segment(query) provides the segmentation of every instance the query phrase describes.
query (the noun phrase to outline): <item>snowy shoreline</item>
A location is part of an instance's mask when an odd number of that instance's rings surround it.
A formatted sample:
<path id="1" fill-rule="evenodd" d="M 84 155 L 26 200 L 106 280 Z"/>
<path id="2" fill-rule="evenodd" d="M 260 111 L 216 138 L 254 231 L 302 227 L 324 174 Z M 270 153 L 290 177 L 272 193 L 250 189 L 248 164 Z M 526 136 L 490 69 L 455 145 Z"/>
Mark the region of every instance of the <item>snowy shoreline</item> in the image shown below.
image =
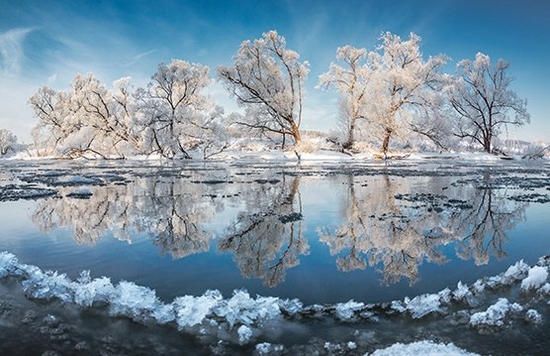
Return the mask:
<path id="1" fill-rule="evenodd" d="M 521 260 L 499 275 L 483 278 L 468 286 L 459 282 L 454 290 L 447 288 L 435 294 L 426 294 L 382 304 L 366 304 L 352 300 L 331 305 L 313 305 L 305 306 L 297 299 L 281 299 L 277 297 L 251 296 L 245 290 L 235 290 L 231 298 L 225 298 L 218 290 L 210 290 L 199 296 L 184 295 L 176 298 L 169 304 L 158 299 L 154 290 L 125 280 L 113 285 L 108 277 L 91 279 L 89 271 L 83 271 L 78 279 L 70 280 L 66 275 L 51 271 L 44 271 L 36 266 L 19 263 L 15 255 L 5 251 L 0 253 L 0 280 L 14 278 L 19 281 L 27 298 L 42 300 L 59 300 L 82 309 L 105 306 L 111 316 L 122 316 L 141 323 L 173 324 L 180 332 L 201 337 L 205 335 L 237 345 L 252 345 L 257 342 L 256 351 L 260 354 L 269 354 L 285 347 L 259 341 L 271 330 L 285 323 L 302 323 L 308 320 L 332 320 L 337 323 L 353 324 L 360 323 L 377 323 L 382 318 L 392 318 L 398 315 L 408 319 L 459 318 L 471 328 L 482 330 L 500 330 L 516 320 L 525 320 L 534 325 L 546 323 L 537 307 L 543 303 L 548 307 L 550 296 L 550 284 L 548 280 L 550 256 L 541 257 L 537 265 L 529 266 Z M 426 347 L 430 350 L 441 350 L 458 352 L 454 345 L 447 346 L 435 343 L 412 344 L 410 350 Z M 517 301 L 498 295 L 487 297 L 488 293 L 512 287 L 518 288 Z M 345 344 L 333 346 L 340 350 L 344 348 L 354 349 L 358 346 L 354 340 Z M 378 355 L 391 354 L 387 353 L 374 353 Z"/>

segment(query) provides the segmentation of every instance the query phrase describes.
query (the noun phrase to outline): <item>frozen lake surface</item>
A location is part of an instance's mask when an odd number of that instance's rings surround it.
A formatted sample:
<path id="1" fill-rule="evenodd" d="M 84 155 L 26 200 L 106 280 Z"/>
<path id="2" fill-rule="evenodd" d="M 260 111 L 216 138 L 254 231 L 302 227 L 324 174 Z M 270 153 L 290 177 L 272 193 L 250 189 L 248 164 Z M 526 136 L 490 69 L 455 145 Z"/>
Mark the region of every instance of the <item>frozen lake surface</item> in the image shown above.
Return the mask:
<path id="1" fill-rule="evenodd" d="M 483 161 L 447 159 L 401 160 L 403 161 L 305 162 L 242 160 L 227 162 L 71 161 L 2 161 L 0 176 L 0 253 L 0 304 L 1 353 L 69 352 L 131 354 L 186 352 L 208 354 L 366 354 L 400 343 L 422 342 L 414 346 L 453 347 L 480 354 L 542 354 L 550 348 L 548 261 L 544 256 L 550 254 L 550 167 L 546 161 Z"/>

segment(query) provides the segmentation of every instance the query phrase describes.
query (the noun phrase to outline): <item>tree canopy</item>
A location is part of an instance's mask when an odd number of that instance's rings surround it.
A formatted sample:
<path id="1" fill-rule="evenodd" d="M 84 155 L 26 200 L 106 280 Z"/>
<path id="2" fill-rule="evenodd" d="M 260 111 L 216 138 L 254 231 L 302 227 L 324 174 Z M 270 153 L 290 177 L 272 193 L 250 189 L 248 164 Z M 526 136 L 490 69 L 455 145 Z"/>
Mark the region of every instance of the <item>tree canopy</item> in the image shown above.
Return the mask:
<path id="1" fill-rule="evenodd" d="M 309 67 L 308 61 L 301 61 L 298 53 L 287 48 L 285 38 L 273 30 L 263 34 L 261 38 L 242 42 L 230 65 L 217 67 L 217 78 L 244 109 L 244 115 L 234 113 L 226 114 L 206 92 L 213 81 L 208 67 L 178 59 L 160 64 L 145 87 L 134 88 L 130 78 L 119 78 L 108 88 L 92 74 L 76 74 L 68 90 L 57 90 L 47 87 L 40 88 L 28 101 L 38 120 L 32 131 L 35 152 L 39 155 L 51 155 L 74 158 L 89 155 L 107 158 L 123 158 L 130 155 L 157 154 L 167 158 L 212 157 L 230 146 L 230 125 L 235 123 L 248 128 L 247 132 L 281 138 L 283 148 L 287 137 L 291 137 L 294 145 L 298 147 L 302 138 L 300 127 L 303 119 L 304 89 Z M 387 157 L 391 142 L 396 140 L 407 141 L 415 134 L 427 138 L 439 148 L 449 149 L 458 139 L 467 139 L 479 145 L 487 152 L 493 151 L 494 139 L 509 126 L 520 126 L 530 122 L 526 100 L 520 98 L 510 87 L 512 79 L 508 74 L 509 64 L 501 59 L 492 65 L 488 55 L 477 53 L 475 60 L 460 60 L 454 75 L 442 73 L 448 59 L 444 54 L 424 58 L 420 49 L 421 38 L 412 32 L 407 40 L 389 32 L 381 34 L 379 44 L 371 50 L 345 45 L 336 50 L 336 60 L 319 78 L 318 88 L 336 90 L 339 94 L 340 120 L 344 127 L 345 138 L 340 142 L 341 148 L 352 149 L 358 140 L 371 142 L 378 146 L 382 157 Z M 0 153 L 4 154 L 15 145 L 12 137 L 2 130 Z"/>

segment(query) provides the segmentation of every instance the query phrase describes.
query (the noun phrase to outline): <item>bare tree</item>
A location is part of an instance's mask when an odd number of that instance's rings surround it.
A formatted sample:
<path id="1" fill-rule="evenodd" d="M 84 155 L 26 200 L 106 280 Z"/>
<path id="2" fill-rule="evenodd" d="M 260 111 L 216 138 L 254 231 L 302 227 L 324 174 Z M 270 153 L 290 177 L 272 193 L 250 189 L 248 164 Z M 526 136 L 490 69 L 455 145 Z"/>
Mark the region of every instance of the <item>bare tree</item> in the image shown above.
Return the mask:
<path id="1" fill-rule="evenodd" d="M 508 125 L 520 126 L 530 122 L 530 116 L 526 110 L 527 101 L 519 98 L 509 87 L 513 79 L 506 74 L 510 64 L 500 58 L 494 66 L 490 64 L 490 56 L 478 52 L 474 61 L 462 60 L 457 65 L 457 76 L 448 91 L 450 103 L 454 113 L 455 135 L 461 138 L 468 138 L 480 144 L 486 152 L 491 152 L 493 139 Z"/>
<path id="2" fill-rule="evenodd" d="M 245 107 L 248 120 L 240 123 L 261 133 L 276 133 L 283 135 L 283 146 L 286 135 L 290 135 L 296 144 L 300 142 L 300 133 L 299 128 L 302 118 L 303 85 L 309 70 L 307 62 L 299 63 L 299 54 L 286 48 L 286 40 L 275 31 L 264 33 L 261 39 L 243 41 L 235 57 L 232 66 L 222 66 L 218 68 L 218 76 L 226 85 L 229 91 L 236 97 L 239 104 Z"/>

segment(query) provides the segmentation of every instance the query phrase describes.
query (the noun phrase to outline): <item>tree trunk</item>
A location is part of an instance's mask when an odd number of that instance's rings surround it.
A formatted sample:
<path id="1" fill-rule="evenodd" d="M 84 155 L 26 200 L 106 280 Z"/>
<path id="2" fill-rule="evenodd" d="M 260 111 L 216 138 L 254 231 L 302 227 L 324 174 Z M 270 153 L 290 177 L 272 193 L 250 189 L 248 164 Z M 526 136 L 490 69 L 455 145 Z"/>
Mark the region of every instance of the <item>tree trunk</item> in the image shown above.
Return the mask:
<path id="1" fill-rule="evenodd" d="M 291 126 L 292 134 L 295 144 L 296 144 L 300 143 L 301 139 L 299 128 L 293 120 L 291 123 Z"/>
<path id="2" fill-rule="evenodd" d="M 492 137 L 490 133 L 488 133 L 484 135 L 483 139 L 483 143 L 484 149 L 487 153 L 491 153 L 492 148 L 491 145 Z"/>
<path id="3" fill-rule="evenodd" d="M 385 131 L 385 135 L 382 144 L 381 151 L 383 154 L 385 159 L 386 157 L 387 159 L 387 154 L 389 150 L 389 144 L 391 136 L 393 131 L 392 129 L 387 127 Z"/>
<path id="4" fill-rule="evenodd" d="M 353 145 L 355 140 L 354 136 L 355 128 L 355 119 L 352 118 L 348 130 L 348 135 L 347 140 L 343 145 L 343 147 L 344 149 L 348 149 L 352 148 Z"/>

